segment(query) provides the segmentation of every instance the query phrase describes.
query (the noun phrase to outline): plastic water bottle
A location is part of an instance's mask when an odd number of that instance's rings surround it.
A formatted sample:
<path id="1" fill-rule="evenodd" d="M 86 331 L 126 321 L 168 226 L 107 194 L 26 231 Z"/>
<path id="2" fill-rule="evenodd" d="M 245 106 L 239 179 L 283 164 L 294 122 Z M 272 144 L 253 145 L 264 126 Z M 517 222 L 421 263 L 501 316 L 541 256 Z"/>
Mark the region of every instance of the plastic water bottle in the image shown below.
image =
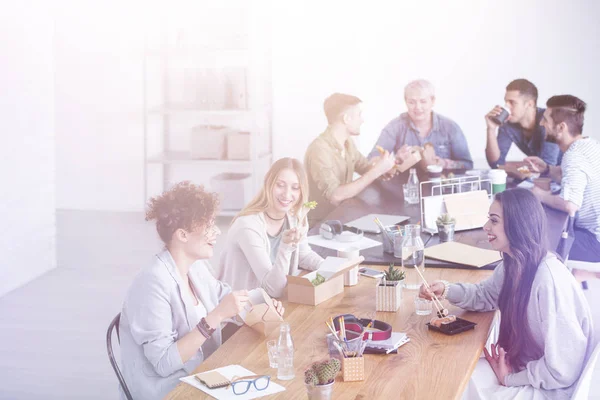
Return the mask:
<path id="1" fill-rule="evenodd" d="M 418 268 L 420 273 L 424 275 L 425 270 L 424 257 L 424 244 L 421 238 L 421 229 L 419 225 L 406 225 L 404 238 L 402 242 L 402 266 L 407 274 L 407 277 L 405 281 L 405 288 L 407 289 L 414 290 L 419 289 L 422 281 L 422 279 L 419 274 L 415 269 Z"/>
<path id="2" fill-rule="evenodd" d="M 409 177 L 407 182 L 404 186 L 404 198 L 406 203 L 411 204 L 419 204 L 419 182 L 415 168 L 411 168 L 409 173 Z"/>
<path id="3" fill-rule="evenodd" d="M 290 380 L 295 377 L 294 362 L 294 346 L 291 334 L 290 324 L 286 323 L 282 323 L 280 326 L 280 333 L 278 341 L 278 360 L 277 379 L 282 380 Z"/>

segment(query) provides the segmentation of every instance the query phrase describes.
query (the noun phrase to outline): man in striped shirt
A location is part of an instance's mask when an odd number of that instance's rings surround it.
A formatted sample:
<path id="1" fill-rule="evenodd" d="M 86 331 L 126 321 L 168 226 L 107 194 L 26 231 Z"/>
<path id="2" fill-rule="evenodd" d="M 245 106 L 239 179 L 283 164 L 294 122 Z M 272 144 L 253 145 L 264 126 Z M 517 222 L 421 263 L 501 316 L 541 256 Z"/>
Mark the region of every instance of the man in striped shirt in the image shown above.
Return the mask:
<path id="1" fill-rule="evenodd" d="M 561 190 L 560 195 L 556 196 L 537 187 L 533 189 L 537 197 L 545 204 L 575 216 L 575 233 L 574 242 L 569 255 L 569 259 L 592 262 L 600 262 L 600 143 L 593 139 L 582 136 L 582 132 L 586 103 L 573 95 L 561 95 L 551 97 L 547 102 L 547 108 L 540 124 L 546 128 L 546 140 L 556 143 L 564 154 L 560 166 L 550 166 L 538 157 L 529 157 L 525 159 L 536 169 L 542 171 L 542 175 L 548 175 L 555 181 L 561 183 Z"/>

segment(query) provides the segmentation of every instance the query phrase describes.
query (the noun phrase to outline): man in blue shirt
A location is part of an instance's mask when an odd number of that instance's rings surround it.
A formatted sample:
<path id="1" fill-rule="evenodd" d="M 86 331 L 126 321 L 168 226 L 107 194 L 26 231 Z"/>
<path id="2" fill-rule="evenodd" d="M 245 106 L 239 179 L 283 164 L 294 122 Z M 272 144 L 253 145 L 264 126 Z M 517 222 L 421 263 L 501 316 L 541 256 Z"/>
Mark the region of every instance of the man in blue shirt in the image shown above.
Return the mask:
<path id="1" fill-rule="evenodd" d="M 526 156 L 537 156 L 550 165 L 560 165 L 561 154 L 558 146 L 545 140 L 546 135 L 545 128 L 540 125 L 545 109 L 536 107 L 538 95 L 538 91 L 535 85 L 526 79 L 515 79 L 506 86 L 505 106 L 511 112 L 508 120 L 500 126 L 490 118 L 500 115 L 501 107 L 497 106 L 488 113 L 485 117 L 487 128 L 486 158 L 491 168 L 496 168 L 500 165 L 504 165 L 506 161 L 506 156 L 513 142 Z"/>
<path id="2" fill-rule="evenodd" d="M 376 145 L 369 155 L 370 159 L 380 154 L 375 147 L 379 146 L 388 151 L 396 153 L 397 157 L 401 159 L 405 157 L 407 146 L 416 146 L 423 147 L 428 143 L 432 143 L 435 153 L 426 151 L 423 153 L 424 161 L 421 165 L 439 165 L 448 170 L 457 169 L 471 169 L 473 164 L 465 136 L 459 126 L 452 120 L 432 111 L 435 101 L 434 85 L 425 80 L 416 80 L 408 84 L 405 88 L 404 95 L 408 111 L 390 121 L 382 131 Z"/>

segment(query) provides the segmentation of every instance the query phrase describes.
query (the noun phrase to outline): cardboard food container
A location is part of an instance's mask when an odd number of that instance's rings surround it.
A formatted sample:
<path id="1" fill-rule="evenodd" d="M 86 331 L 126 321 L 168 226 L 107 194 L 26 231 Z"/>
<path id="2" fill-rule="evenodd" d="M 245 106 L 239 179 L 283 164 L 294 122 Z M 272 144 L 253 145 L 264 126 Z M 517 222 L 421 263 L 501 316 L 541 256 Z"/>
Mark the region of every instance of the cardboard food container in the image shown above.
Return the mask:
<path id="1" fill-rule="evenodd" d="M 337 257 L 327 257 L 319 269 L 311 272 L 302 276 L 287 275 L 287 298 L 289 302 L 310 305 L 317 305 L 344 291 L 344 273 L 363 262 L 365 257 L 360 256 L 356 258 L 349 259 Z M 324 277 L 326 281 L 315 287 L 311 281 L 316 278 L 317 272 Z"/>
<path id="2" fill-rule="evenodd" d="M 238 315 L 243 322 L 254 330 L 267 336 L 274 330 L 279 329 L 280 323 L 284 320 L 276 310 L 271 297 L 262 288 L 258 288 L 249 291 L 249 304 Z"/>
<path id="3" fill-rule="evenodd" d="M 404 172 L 407 170 L 411 168 L 421 161 L 422 157 L 420 152 L 417 148 L 412 151 L 412 152 L 408 158 L 404 160 L 401 164 L 396 164 L 396 169 L 400 172 Z"/>

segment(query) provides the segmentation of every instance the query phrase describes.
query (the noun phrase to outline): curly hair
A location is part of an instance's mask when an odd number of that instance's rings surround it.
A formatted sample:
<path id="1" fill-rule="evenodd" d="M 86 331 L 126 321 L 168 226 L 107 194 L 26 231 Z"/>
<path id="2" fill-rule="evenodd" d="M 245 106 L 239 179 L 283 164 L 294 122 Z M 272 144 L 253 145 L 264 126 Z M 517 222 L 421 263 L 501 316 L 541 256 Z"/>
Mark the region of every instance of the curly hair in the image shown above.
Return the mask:
<path id="1" fill-rule="evenodd" d="M 216 214 L 219 201 L 217 193 L 210 193 L 206 191 L 202 185 L 195 185 L 188 181 L 184 181 L 175 185 L 170 189 L 157 196 L 150 199 L 147 206 L 146 221 L 156 220 L 156 225 L 157 231 L 160 237 L 165 244 L 169 244 L 173 234 L 177 229 L 183 229 L 190 232 L 201 227 L 205 227 L 208 231 Z"/>

